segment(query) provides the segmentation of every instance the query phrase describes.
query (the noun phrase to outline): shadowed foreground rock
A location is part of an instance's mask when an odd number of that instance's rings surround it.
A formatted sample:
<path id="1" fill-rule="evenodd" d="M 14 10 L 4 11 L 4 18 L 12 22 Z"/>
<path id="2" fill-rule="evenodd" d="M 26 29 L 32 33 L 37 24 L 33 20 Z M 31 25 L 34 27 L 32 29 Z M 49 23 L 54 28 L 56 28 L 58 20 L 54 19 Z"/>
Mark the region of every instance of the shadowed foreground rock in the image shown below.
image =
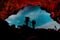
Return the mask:
<path id="1" fill-rule="evenodd" d="M 19 26 L 18 28 L 15 28 L 15 25 L 13 25 L 10 27 L 7 22 L 3 20 L 0 18 L 0 40 L 4 40 L 2 39 L 9 40 L 47 40 L 45 39 L 49 40 L 48 39 L 52 40 L 53 39 L 58 39 L 56 40 L 60 39 L 60 30 L 57 31 L 53 29 L 37 29 L 31 28 L 27 25 L 24 24 L 23 26 Z"/>

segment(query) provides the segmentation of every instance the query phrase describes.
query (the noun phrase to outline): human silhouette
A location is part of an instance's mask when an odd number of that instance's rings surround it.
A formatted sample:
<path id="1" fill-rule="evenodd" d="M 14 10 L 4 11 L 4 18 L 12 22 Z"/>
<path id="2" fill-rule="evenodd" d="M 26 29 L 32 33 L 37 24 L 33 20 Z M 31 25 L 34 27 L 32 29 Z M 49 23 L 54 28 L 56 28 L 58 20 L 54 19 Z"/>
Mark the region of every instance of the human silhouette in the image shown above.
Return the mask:
<path id="1" fill-rule="evenodd" d="M 35 20 L 32 20 L 32 25 L 34 30 L 35 28 L 35 24 L 36 24 Z"/>
<path id="2" fill-rule="evenodd" d="M 57 29 L 57 27 L 55 26 L 56 31 Z"/>
<path id="3" fill-rule="evenodd" d="M 26 17 L 25 19 L 25 23 L 28 27 L 28 23 L 30 18 L 28 17 Z"/>

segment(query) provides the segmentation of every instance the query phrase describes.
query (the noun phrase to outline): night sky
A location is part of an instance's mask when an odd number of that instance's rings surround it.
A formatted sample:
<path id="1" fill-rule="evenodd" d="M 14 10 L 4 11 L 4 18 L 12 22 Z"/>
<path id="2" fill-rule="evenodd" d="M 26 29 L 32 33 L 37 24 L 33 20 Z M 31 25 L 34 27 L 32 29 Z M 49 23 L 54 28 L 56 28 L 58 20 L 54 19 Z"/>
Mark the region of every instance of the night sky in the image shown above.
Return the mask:
<path id="1" fill-rule="evenodd" d="M 16 24 L 14 25 L 18 26 L 21 25 L 21 27 L 24 23 L 25 16 L 26 17 L 30 17 L 29 27 L 30 26 L 31 28 L 31 21 L 34 20 L 36 21 L 36 26 L 35 24 L 36 28 L 54 28 L 54 26 L 58 26 L 56 27 L 59 28 L 59 24 L 57 22 L 53 21 L 54 20 L 50 17 L 50 13 L 49 13 L 46 11 L 41 9 L 40 6 L 25 6 L 24 8 L 19 10 L 17 13 L 17 14 L 9 16 L 6 20 L 9 24 L 10 25 Z"/>

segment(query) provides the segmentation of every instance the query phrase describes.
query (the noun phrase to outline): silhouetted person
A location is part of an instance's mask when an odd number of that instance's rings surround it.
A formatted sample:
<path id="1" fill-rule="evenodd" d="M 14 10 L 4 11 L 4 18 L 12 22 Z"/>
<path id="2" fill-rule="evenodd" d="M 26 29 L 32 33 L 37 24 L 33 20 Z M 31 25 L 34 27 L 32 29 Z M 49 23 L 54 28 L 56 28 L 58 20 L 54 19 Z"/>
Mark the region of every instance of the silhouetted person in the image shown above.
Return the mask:
<path id="1" fill-rule="evenodd" d="M 55 25 L 55 30 L 57 30 L 57 27 Z"/>
<path id="2" fill-rule="evenodd" d="M 32 20 L 32 25 L 34 30 L 35 28 L 35 24 L 36 24 L 35 20 Z"/>
<path id="3" fill-rule="evenodd" d="M 28 23 L 30 18 L 28 17 L 26 17 L 25 19 L 25 23 L 28 27 Z"/>

